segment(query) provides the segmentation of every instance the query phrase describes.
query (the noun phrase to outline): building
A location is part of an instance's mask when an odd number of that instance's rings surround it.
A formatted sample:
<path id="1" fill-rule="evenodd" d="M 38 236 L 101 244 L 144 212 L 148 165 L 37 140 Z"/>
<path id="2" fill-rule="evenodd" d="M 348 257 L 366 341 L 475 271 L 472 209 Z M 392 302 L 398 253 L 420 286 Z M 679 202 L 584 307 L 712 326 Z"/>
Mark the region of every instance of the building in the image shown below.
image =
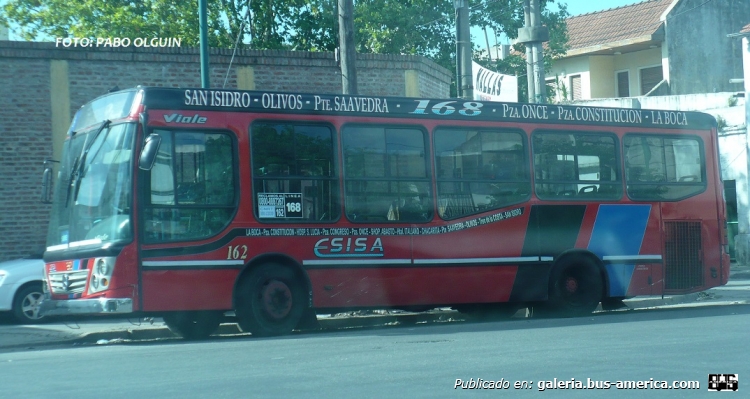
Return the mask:
<path id="1" fill-rule="evenodd" d="M 742 74 L 742 56 L 739 49 L 727 35 L 738 32 L 750 19 L 750 7 L 746 1 L 663 0 L 647 0 L 640 3 L 572 17 L 568 19 L 569 49 L 565 56 L 554 61 L 546 82 L 554 88 L 558 101 L 653 95 L 678 95 L 700 93 L 729 92 L 738 89 L 729 80 Z"/>

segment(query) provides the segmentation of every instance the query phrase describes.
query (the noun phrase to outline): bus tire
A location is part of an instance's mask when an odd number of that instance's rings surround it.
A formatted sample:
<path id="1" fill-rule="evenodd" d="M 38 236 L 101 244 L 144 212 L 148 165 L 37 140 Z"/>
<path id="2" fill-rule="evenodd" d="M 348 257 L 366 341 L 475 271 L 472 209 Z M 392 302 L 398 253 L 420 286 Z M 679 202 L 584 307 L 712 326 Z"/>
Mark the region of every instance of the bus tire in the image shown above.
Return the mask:
<path id="1" fill-rule="evenodd" d="M 174 312 L 164 315 L 163 319 L 170 331 L 185 339 L 192 340 L 204 339 L 210 336 L 219 326 L 224 313 L 217 311 L 185 311 L 183 312 Z"/>
<path id="2" fill-rule="evenodd" d="M 257 268 L 244 278 L 239 285 L 236 300 L 236 313 L 239 327 L 245 332 L 249 332 L 255 336 L 273 336 L 289 334 L 299 324 L 306 309 L 306 297 L 304 287 L 300 280 L 290 268 L 276 263 L 267 263 Z"/>
<path id="3" fill-rule="evenodd" d="M 601 274 L 598 267 L 588 256 L 573 256 L 557 264 L 551 272 L 549 284 L 549 297 L 547 301 L 534 307 L 534 315 L 545 317 L 575 317 L 590 314 L 596 309 L 602 299 L 604 286 Z"/>

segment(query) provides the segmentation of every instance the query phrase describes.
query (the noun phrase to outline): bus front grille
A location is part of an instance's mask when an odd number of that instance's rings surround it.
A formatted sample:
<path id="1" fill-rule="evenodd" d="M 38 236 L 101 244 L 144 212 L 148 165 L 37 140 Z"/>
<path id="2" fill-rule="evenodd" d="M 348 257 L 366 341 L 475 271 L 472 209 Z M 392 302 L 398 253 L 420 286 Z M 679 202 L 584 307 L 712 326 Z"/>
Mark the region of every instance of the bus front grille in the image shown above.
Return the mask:
<path id="1" fill-rule="evenodd" d="M 665 226 L 665 290 L 687 290 L 703 286 L 703 268 L 701 244 L 701 223 L 692 221 L 666 221 Z"/>
<path id="2" fill-rule="evenodd" d="M 88 275 L 88 269 L 80 270 L 64 272 L 51 272 L 48 276 L 52 293 L 55 294 L 78 294 L 83 293 Z"/>

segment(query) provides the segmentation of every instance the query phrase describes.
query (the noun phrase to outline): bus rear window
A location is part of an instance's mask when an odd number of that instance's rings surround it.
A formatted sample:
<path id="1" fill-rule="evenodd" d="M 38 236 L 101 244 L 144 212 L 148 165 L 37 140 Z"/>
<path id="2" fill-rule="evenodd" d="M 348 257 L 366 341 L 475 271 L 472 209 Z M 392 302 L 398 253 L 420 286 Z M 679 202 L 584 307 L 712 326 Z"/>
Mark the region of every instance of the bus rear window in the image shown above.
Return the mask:
<path id="1" fill-rule="evenodd" d="M 704 191 L 706 187 L 705 170 L 705 162 L 702 143 L 698 138 L 636 135 L 631 134 L 626 136 L 624 140 L 624 153 L 626 169 L 627 194 L 631 199 L 647 201 L 674 201 L 686 198 Z"/>

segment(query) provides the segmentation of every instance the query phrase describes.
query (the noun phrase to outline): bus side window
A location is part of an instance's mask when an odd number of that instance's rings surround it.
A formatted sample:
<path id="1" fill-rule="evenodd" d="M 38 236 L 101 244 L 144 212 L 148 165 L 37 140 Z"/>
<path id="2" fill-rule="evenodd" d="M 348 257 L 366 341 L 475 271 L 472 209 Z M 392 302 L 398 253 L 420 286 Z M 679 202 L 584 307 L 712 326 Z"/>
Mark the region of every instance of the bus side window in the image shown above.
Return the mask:
<path id="1" fill-rule="evenodd" d="M 334 152 L 334 132 L 331 126 L 306 122 L 257 122 L 251 125 L 253 185 L 254 210 L 258 218 L 265 221 L 295 222 L 300 221 L 336 221 L 340 211 Z"/>
<path id="2" fill-rule="evenodd" d="M 429 188 L 430 184 L 426 140 L 426 133 L 422 129 L 368 125 L 347 125 L 342 132 L 345 171 L 346 211 L 349 220 L 356 222 L 424 222 L 432 219 L 433 201 Z"/>
<path id="3" fill-rule="evenodd" d="M 437 184 L 438 211 L 441 217 L 447 220 L 507 206 L 529 199 L 531 179 L 529 175 L 525 134 L 519 131 L 491 130 L 481 130 L 446 127 L 440 127 L 434 132 L 435 150 L 435 164 L 438 171 Z"/>

